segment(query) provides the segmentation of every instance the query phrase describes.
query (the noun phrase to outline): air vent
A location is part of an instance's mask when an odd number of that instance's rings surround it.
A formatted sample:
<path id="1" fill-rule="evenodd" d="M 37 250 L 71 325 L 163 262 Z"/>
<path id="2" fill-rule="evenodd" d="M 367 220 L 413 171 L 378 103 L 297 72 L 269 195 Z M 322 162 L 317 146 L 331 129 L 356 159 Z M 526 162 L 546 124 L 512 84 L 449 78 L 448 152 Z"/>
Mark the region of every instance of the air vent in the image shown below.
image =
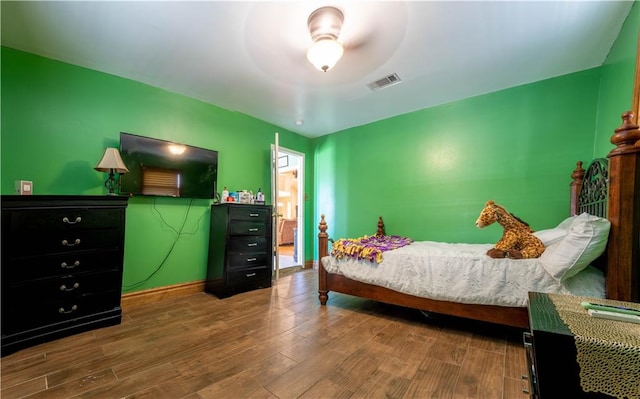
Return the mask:
<path id="1" fill-rule="evenodd" d="M 372 91 L 376 91 L 402 82 L 402 81 L 396 73 L 391 74 L 368 84 L 367 85 Z"/>

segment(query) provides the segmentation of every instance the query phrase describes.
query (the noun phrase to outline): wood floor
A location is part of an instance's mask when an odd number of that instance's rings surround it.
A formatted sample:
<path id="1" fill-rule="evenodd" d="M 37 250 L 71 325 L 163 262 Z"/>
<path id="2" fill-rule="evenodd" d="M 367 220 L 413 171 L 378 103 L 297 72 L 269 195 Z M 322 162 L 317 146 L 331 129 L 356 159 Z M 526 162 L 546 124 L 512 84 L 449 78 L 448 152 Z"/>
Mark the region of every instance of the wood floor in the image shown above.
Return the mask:
<path id="1" fill-rule="evenodd" d="M 2 399 L 17 398 L 248 398 L 499 398 L 528 399 L 521 389 L 527 384 L 520 377 L 527 372 L 519 330 L 440 317 L 426 317 L 418 311 L 373 302 L 333 293 L 326 308 L 318 304 L 316 270 L 305 270 L 282 278 L 271 288 L 249 292 L 222 300 L 204 293 L 124 310 L 123 324 L 88 332 L 23 350 L 1 358 L 1 394 Z"/>
<path id="2" fill-rule="evenodd" d="M 292 245 L 280 245 L 278 248 L 280 255 L 291 256 L 293 256 L 294 248 L 294 246 Z"/>

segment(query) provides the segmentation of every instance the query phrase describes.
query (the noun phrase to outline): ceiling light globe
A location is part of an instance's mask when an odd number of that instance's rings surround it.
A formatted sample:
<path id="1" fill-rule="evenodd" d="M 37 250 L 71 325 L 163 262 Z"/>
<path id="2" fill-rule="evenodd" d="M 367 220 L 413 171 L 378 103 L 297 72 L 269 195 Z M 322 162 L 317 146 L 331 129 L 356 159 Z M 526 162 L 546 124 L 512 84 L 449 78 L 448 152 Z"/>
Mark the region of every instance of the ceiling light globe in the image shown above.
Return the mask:
<path id="1" fill-rule="evenodd" d="M 330 38 L 321 38 L 310 47 L 307 52 L 307 58 L 311 64 L 312 64 L 318 69 L 325 72 L 330 69 L 336 64 L 343 54 L 344 49 L 340 43 Z"/>

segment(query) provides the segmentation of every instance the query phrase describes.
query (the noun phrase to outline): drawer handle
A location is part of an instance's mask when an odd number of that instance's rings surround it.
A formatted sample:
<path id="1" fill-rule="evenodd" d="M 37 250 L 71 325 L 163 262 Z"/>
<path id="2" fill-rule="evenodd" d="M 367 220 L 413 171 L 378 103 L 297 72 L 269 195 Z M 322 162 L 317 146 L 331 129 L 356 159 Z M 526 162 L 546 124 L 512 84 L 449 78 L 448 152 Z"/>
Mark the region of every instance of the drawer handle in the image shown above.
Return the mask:
<path id="1" fill-rule="evenodd" d="M 73 224 L 80 223 L 82 219 L 79 216 L 75 218 L 75 221 L 70 221 L 69 218 L 65 217 L 63 218 L 63 222 L 67 224 Z"/>
<path id="2" fill-rule="evenodd" d="M 257 213 L 250 213 L 249 216 L 252 217 L 257 217 L 260 215 Z"/>
<path id="3" fill-rule="evenodd" d="M 79 239 L 75 239 L 74 243 L 69 243 L 67 240 L 63 240 L 62 243 L 63 246 L 72 247 L 76 245 L 80 244 L 81 240 Z"/>
<path id="4" fill-rule="evenodd" d="M 258 228 L 249 228 L 248 231 L 251 232 L 257 232 L 258 230 Z"/>
<path id="5" fill-rule="evenodd" d="M 77 305 L 73 305 L 70 310 L 66 311 L 64 307 L 59 308 L 59 310 L 58 310 L 60 314 L 69 314 L 77 310 Z"/>
<path id="6" fill-rule="evenodd" d="M 523 344 L 525 348 L 531 348 L 533 345 L 532 341 L 532 337 L 531 333 L 528 332 L 524 332 L 523 335 Z"/>
<path id="7" fill-rule="evenodd" d="M 69 292 L 74 290 L 78 288 L 79 288 L 79 283 L 75 282 L 71 288 L 67 288 L 65 284 L 64 284 L 60 286 L 60 290 L 63 291 Z"/>
<path id="8" fill-rule="evenodd" d="M 247 246 L 250 247 L 254 247 L 258 245 L 257 243 L 248 243 Z"/>
<path id="9" fill-rule="evenodd" d="M 258 259 L 254 257 L 252 258 L 247 258 L 247 262 L 254 262 Z"/>
<path id="10" fill-rule="evenodd" d="M 245 275 L 247 276 L 245 277 L 252 277 L 256 275 L 256 273 L 250 273 Z"/>
<path id="11" fill-rule="evenodd" d="M 77 259 L 73 264 L 74 265 L 69 266 L 66 262 L 62 262 L 60 266 L 63 268 L 68 269 L 72 269 L 80 265 L 80 263 Z"/>

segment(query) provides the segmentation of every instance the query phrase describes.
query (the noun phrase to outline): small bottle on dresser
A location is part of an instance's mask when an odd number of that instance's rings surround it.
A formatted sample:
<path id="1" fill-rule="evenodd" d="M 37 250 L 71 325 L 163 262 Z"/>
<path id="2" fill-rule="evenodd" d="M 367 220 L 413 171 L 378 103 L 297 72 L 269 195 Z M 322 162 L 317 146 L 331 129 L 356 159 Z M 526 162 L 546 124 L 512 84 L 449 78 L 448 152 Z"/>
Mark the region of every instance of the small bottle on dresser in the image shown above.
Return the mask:
<path id="1" fill-rule="evenodd" d="M 256 199 L 255 203 L 258 204 L 263 204 L 265 203 L 264 199 L 264 195 L 261 190 L 261 188 L 259 188 L 257 193 L 256 195 Z"/>
<path id="2" fill-rule="evenodd" d="M 229 196 L 229 192 L 226 186 L 225 185 L 222 192 L 221 203 L 226 203 Z"/>

